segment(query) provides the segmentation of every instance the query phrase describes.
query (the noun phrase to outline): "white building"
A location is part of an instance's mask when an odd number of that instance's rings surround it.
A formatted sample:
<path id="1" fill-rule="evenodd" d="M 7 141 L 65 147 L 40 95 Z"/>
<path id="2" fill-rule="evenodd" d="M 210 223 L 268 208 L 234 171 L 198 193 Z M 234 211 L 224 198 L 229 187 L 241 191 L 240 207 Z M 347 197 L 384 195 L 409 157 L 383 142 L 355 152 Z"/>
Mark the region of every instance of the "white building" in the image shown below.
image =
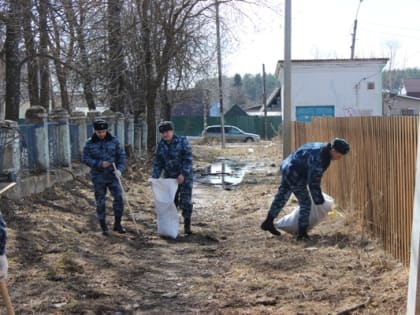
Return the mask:
<path id="1" fill-rule="evenodd" d="M 373 58 L 369 59 L 358 59 L 292 60 L 291 75 L 292 79 L 291 86 L 291 100 L 292 106 L 291 113 L 293 121 L 303 121 L 310 122 L 314 116 L 348 117 L 353 116 L 381 116 L 383 108 L 382 103 L 382 72 L 387 63 L 388 59 L 382 58 Z M 276 75 L 283 87 L 284 81 L 283 61 L 279 61 L 276 68 Z"/>

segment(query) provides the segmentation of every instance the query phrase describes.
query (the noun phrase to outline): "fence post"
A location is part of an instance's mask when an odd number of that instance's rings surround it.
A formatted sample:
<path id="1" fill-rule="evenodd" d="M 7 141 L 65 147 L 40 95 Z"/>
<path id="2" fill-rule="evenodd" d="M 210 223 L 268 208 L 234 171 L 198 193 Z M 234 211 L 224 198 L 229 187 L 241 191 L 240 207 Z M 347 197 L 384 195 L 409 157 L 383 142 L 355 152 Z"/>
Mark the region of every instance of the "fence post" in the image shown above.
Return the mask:
<path id="1" fill-rule="evenodd" d="M 126 117 L 126 122 L 127 126 L 126 131 L 126 135 L 125 139 L 126 141 L 126 145 L 130 146 L 132 151 L 134 151 L 134 116 L 133 116 L 129 114 Z"/>
<path id="2" fill-rule="evenodd" d="M 125 146 L 125 121 L 124 114 L 120 112 L 115 112 L 115 137 L 116 135 L 120 143 L 121 148 L 124 148 Z"/>
<path id="3" fill-rule="evenodd" d="M 62 108 L 58 108 L 51 111 L 50 116 L 50 121 L 58 123 L 57 130 L 57 134 L 58 138 L 56 139 L 57 143 L 57 153 L 60 159 L 60 166 L 71 167 L 71 149 L 70 140 L 69 119 L 69 115 L 66 109 Z"/>
<path id="4" fill-rule="evenodd" d="M 135 124 L 134 129 L 134 151 L 137 152 L 141 157 L 142 149 L 142 126 L 139 124 Z"/>
<path id="5" fill-rule="evenodd" d="M 78 111 L 76 111 L 71 113 L 70 122 L 77 125 L 78 131 L 78 136 L 77 143 L 73 143 L 70 145 L 77 146 L 77 150 L 80 160 L 81 158 L 83 153 L 83 149 L 88 137 L 87 136 L 87 120 L 86 116 L 84 112 Z"/>
<path id="6" fill-rule="evenodd" d="M 413 209 L 412 229 L 410 262 L 408 286 L 407 307 L 406 315 L 415 315 L 420 313 L 420 271 L 419 273 L 420 263 L 419 257 L 420 249 L 420 141 L 417 145 L 417 155 L 416 168 L 415 187 Z M 420 139 L 420 122 L 418 128 L 418 139 Z"/>
<path id="7" fill-rule="evenodd" d="M 39 125 L 40 127 L 35 129 L 35 146 L 37 153 L 36 158 L 36 164 L 39 168 L 44 170 L 48 170 L 50 166 L 49 152 L 48 139 L 48 131 L 47 118 L 48 116 L 45 109 L 41 106 L 32 106 L 26 111 L 25 116 L 26 122 L 29 124 Z"/>
<path id="8" fill-rule="evenodd" d="M 142 152 L 144 151 L 145 156 L 148 152 L 147 151 L 147 141 L 148 133 L 146 120 L 144 118 L 141 123 L 141 142 Z"/>
<path id="9" fill-rule="evenodd" d="M 102 113 L 101 118 L 103 119 L 107 122 L 108 126 L 108 132 L 115 136 L 115 117 L 116 117 L 115 113 L 111 110 L 106 110 Z"/>
<path id="10" fill-rule="evenodd" d="M 0 162 L 0 171 L 8 177 L 8 181 L 15 181 L 17 176 L 20 172 L 21 168 L 20 155 L 20 146 L 18 124 L 17 122 L 9 120 L 4 121 L 0 121 L 0 128 L 4 128 L 4 143 L 0 143 L 4 146 Z"/>

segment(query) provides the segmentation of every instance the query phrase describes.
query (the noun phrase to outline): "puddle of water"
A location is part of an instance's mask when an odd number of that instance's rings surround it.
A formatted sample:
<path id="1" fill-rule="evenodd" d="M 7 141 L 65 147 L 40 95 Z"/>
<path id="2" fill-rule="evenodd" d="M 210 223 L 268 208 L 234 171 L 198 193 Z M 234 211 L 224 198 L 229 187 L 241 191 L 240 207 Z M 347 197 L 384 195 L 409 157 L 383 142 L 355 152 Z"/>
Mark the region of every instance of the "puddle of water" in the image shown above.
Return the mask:
<path id="1" fill-rule="evenodd" d="M 240 163 L 232 160 L 222 159 L 217 161 L 206 168 L 200 171 L 195 174 L 195 181 L 205 184 L 227 186 L 234 186 L 238 185 L 243 181 L 244 177 L 247 172 L 260 172 L 264 170 L 265 164 L 263 163 Z"/>

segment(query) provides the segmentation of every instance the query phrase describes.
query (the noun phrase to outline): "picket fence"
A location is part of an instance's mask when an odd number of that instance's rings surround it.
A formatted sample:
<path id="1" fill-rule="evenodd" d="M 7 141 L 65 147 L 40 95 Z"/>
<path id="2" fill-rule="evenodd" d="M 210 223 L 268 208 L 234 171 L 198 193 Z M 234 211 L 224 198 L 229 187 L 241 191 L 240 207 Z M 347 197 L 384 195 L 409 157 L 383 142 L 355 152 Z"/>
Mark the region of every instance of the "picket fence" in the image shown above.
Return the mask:
<path id="1" fill-rule="evenodd" d="M 359 219 L 363 230 L 382 241 L 384 249 L 406 265 L 409 264 L 415 181 L 417 148 L 418 118 L 414 117 L 396 116 L 392 117 L 363 117 L 341 118 L 315 118 L 312 123 L 293 122 L 292 127 L 292 147 L 296 148 L 304 143 L 314 141 L 329 141 L 335 137 L 341 137 L 347 140 L 351 145 L 351 152 L 341 160 L 337 162 L 333 162 L 323 178 L 323 188 L 325 192 L 333 196 L 336 200 L 337 204 L 354 216 Z"/>

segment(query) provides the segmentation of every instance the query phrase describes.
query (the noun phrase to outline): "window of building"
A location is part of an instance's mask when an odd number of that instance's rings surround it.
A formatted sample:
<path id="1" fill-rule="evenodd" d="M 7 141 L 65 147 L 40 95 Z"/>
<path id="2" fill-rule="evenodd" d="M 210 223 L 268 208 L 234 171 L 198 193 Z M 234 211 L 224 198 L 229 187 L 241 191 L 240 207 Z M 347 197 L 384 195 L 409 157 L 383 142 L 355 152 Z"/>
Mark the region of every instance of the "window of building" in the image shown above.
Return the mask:
<path id="1" fill-rule="evenodd" d="M 401 109 L 401 114 L 407 116 L 415 115 L 414 114 L 414 109 L 410 109 L 411 108 L 407 109 Z"/>
<path id="2" fill-rule="evenodd" d="M 368 82 L 367 85 L 367 89 L 370 90 L 374 90 L 375 88 L 375 83 L 373 82 Z"/>

